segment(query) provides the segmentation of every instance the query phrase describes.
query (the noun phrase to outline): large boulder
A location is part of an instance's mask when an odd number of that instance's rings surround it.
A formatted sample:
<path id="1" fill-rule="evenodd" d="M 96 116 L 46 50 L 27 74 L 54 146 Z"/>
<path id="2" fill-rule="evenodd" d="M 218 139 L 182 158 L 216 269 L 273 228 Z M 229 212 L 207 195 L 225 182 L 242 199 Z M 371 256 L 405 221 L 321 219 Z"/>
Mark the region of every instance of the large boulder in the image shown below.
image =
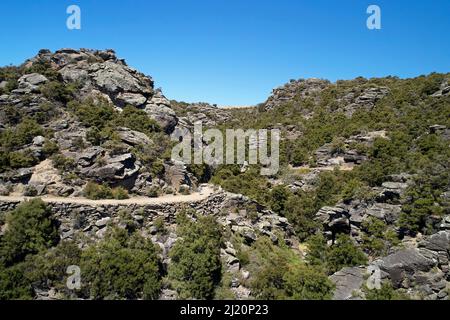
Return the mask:
<path id="1" fill-rule="evenodd" d="M 172 133 L 174 129 L 177 124 L 178 120 L 174 111 L 169 107 L 165 105 L 157 105 L 152 103 L 146 105 L 145 110 L 149 115 L 153 119 L 157 122 L 160 127 L 167 133 Z"/>
<path id="2" fill-rule="evenodd" d="M 401 211 L 401 206 L 399 205 L 394 205 L 383 203 L 375 203 L 375 204 L 367 208 L 365 212 L 367 216 L 369 216 L 377 218 L 384 221 L 388 224 L 393 224 L 397 219 Z"/>
<path id="3" fill-rule="evenodd" d="M 76 164 L 82 167 L 88 167 L 94 164 L 96 159 L 106 151 L 103 148 L 99 147 L 91 147 L 87 149 L 86 149 L 79 153 L 77 155 L 75 160 Z"/>
<path id="4" fill-rule="evenodd" d="M 107 62 L 94 64 L 89 67 L 89 72 L 94 84 L 102 91 L 114 96 L 120 93 L 128 92 L 133 93 L 140 93 L 146 95 L 151 95 L 153 92 L 153 81 L 149 78 L 133 69 L 121 64 L 110 61 L 105 61 Z"/>
<path id="5" fill-rule="evenodd" d="M 97 162 L 91 166 L 80 170 L 81 174 L 87 178 L 92 179 L 100 183 L 107 182 L 113 185 L 121 185 L 127 188 L 131 189 L 134 185 L 135 180 L 141 168 L 141 165 L 131 153 L 127 153 L 122 155 L 114 156 L 107 155 L 101 159 L 103 160 Z"/>
<path id="6" fill-rule="evenodd" d="M 18 89 L 14 90 L 13 89 L 13 93 L 20 94 L 28 94 L 34 92 L 38 92 L 39 90 L 39 86 L 47 82 L 48 80 L 45 76 L 35 73 L 31 73 L 33 74 L 27 74 L 18 79 Z"/>
<path id="7" fill-rule="evenodd" d="M 330 279 L 336 286 L 333 297 L 333 300 L 353 300 L 360 299 L 358 294 L 365 280 L 366 269 L 363 267 L 346 267 L 330 276 Z"/>
<path id="8" fill-rule="evenodd" d="M 136 107 L 140 107 L 144 105 L 146 103 L 147 99 L 144 95 L 140 93 L 125 92 L 118 95 L 117 95 L 116 99 L 120 104 L 121 105 L 130 105 Z"/>
<path id="9" fill-rule="evenodd" d="M 196 183 L 194 177 L 188 173 L 186 165 L 181 162 L 176 161 L 164 164 L 165 170 L 165 180 L 168 184 L 172 186 L 177 190 L 182 186 L 186 185 L 190 187 L 195 187 Z"/>
<path id="10" fill-rule="evenodd" d="M 12 170 L 2 173 L 0 173 L 0 182 L 5 182 L 20 183 L 27 184 L 33 173 L 34 169 L 32 168 L 21 168 L 19 169 Z"/>
<path id="11" fill-rule="evenodd" d="M 350 215 L 348 209 L 343 205 L 337 205 L 339 206 L 330 207 L 326 206 L 321 208 L 315 215 L 315 220 L 321 223 L 324 228 L 325 234 L 332 237 L 337 233 L 350 233 Z"/>
<path id="12" fill-rule="evenodd" d="M 141 132 L 135 131 L 127 128 L 119 127 L 121 128 L 117 128 L 117 132 L 121 140 L 125 143 L 132 146 L 141 145 L 152 145 L 153 141 L 145 134 Z"/>
<path id="13" fill-rule="evenodd" d="M 400 287 L 404 285 L 404 281 L 408 281 L 417 271 L 427 272 L 438 265 L 438 257 L 437 253 L 426 249 L 409 248 L 407 249 L 402 249 L 381 259 L 376 263 L 382 271 L 386 272 L 395 287 Z"/>
<path id="14" fill-rule="evenodd" d="M 441 231 L 428 237 L 424 240 L 419 243 L 419 246 L 427 249 L 433 251 L 435 251 L 450 252 L 450 231 L 448 230 L 444 230 L 446 231 Z"/>

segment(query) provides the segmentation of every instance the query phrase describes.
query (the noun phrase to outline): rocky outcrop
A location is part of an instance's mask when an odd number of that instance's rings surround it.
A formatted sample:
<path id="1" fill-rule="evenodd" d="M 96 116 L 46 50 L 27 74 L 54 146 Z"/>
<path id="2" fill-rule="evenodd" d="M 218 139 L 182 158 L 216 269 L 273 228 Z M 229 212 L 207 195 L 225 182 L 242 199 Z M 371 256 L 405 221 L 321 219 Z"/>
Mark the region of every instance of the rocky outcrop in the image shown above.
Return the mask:
<path id="1" fill-rule="evenodd" d="M 323 207 L 316 213 L 315 220 L 319 222 L 323 225 L 325 235 L 330 239 L 334 239 L 335 235 L 339 233 L 350 233 L 350 215 L 348 210 L 345 205 L 339 205 L 332 207 Z"/>
<path id="2" fill-rule="evenodd" d="M 26 62 L 26 66 L 30 67 L 35 63 L 42 60 L 50 62 L 60 75 L 65 82 L 82 84 L 80 91 L 82 98 L 91 96 L 97 92 L 97 96 L 99 95 L 114 103 L 119 110 L 127 105 L 131 105 L 146 110 L 151 117 L 156 120 L 165 131 L 170 133 L 176 125 L 178 120 L 170 105 L 170 101 L 163 96 L 160 90 L 155 90 L 153 79 L 128 66 L 125 61 L 117 58 L 113 50 L 103 50 L 105 51 L 82 49 L 78 50 L 68 49 L 63 49 L 52 53 L 47 50 L 43 50 L 34 58 Z M 32 81 L 42 83 L 43 79 L 32 76 L 30 80 L 28 76 L 24 81 Z"/>
<path id="3" fill-rule="evenodd" d="M 123 142 L 131 146 L 144 145 L 146 146 L 153 145 L 153 141 L 145 134 L 141 132 L 136 131 L 126 128 L 117 128 L 116 131 L 122 141 Z"/>
<path id="4" fill-rule="evenodd" d="M 35 93 L 39 92 L 39 86 L 49 81 L 48 80 L 45 76 L 35 73 L 31 73 L 33 74 L 28 74 L 21 77 L 18 81 L 19 85 L 18 84 L 18 89 L 13 90 L 12 93 L 15 94 L 26 94 Z"/>
<path id="5" fill-rule="evenodd" d="M 377 102 L 386 96 L 390 93 L 390 89 L 386 87 L 371 87 L 373 88 L 368 88 L 358 95 L 357 96 L 354 92 L 350 92 L 341 99 L 347 103 L 343 108 L 344 113 L 348 116 L 352 116 L 354 112 L 361 109 L 366 110 L 370 110 L 374 107 Z"/>
<path id="6" fill-rule="evenodd" d="M 162 128 L 166 133 L 172 133 L 178 122 L 178 119 L 174 111 L 171 109 L 169 100 L 164 96 L 160 90 L 157 90 L 151 100 L 149 100 L 144 109 Z"/>
<path id="7" fill-rule="evenodd" d="M 165 170 L 165 181 L 170 185 L 176 190 L 178 190 L 182 187 L 186 187 L 188 190 L 197 187 L 197 179 L 193 175 L 188 172 L 185 164 L 181 162 L 177 161 L 172 162 L 164 164 Z"/>
<path id="8" fill-rule="evenodd" d="M 369 200 L 364 200 L 352 199 L 346 202 L 341 202 L 333 206 L 325 206 L 318 211 L 315 216 L 315 220 L 321 225 L 323 233 L 327 239 L 333 241 L 338 233 L 344 233 L 349 235 L 357 242 L 361 244 L 363 232 L 363 223 L 367 222 L 371 219 L 377 219 L 382 221 L 395 232 L 399 232 L 396 223 L 400 215 L 406 189 L 412 184 L 411 176 L 402 174 L 389 177 L 391 181 L 384 182 L 381 187 L 375 187 L 370 190 L 373 199 Z M 442 225 L 444 229 L 446 219 L 444 218 Z"/>
<path id="9" fill-rule="evenodd" d="M 437 97 L 446 96 L 450 95 L 450 87 L 448 79 L 441 83 L 440 88 L 438 91 L 431 95 L 434 97 Z"/>
<path id="10" fill-rule="evenodd" d="M 345 300 L 365 297 L 361 290 L 363 285 L 366 281 L 369 270 L 379 270 L 378 276 L 380 282 L 389 281 L 395 289 L 401 289 L 410 296 L 415 299 L 440 300 L 447 300 L 450 286 L 449 260 L 450 254 L 450 231 L 446 230 L 426 237 L 417 244 L 409 245 L 405 244 L 406 248 L 399 247 L 396 251 L 386 256 L 373 261 L 368 267 L 361 267 L 345 268 L 329 277 L 336 284 L 336 290 L 334 295 L 334 299 L 339 300 Z"/>
<path id="11" fill-rule="evenodd" d="M 264 110 L 270 110 L 276 108 L 288 102 L 292 101 L 296 98 L 314 98 L 315 94 L 319 93 L 326 88 L 331 84 L 328 80 L 314 79 L 301 79 L 299 80 L 292 80 L 288 83 L 283 86 L 277 88 L 273 90 L 272 94 L 264 104 Z"/>
<path id="12" fill-rule="evenodd" d="M 99 161 L 94 163 L 90 166 L 80 170 L 81 175 L 89 179 L 97 181 L 99 183 L 109 182 L 113 185 L 121 185 L 130 188 L 134 187 L 134 183 L 130 181 L 136 178 L 141 166 L 140 162 L 136 159 L 134 155 L 130 153 L 124 153 L 126 154 L 116 155 L 113 156 L 108 154 Z M 79 159 L 83 161 L 86 159 Z"/>
<path id="13" fill-rule="evenodd" d="M 308 118 L 314 114 L 314 106 L 318 106 L 321 102 L 320 94 L 326 89 L 340 87 L 340 82 L 332 83 L 326 80 L 316 79 L 308 79 L 292 80 L 288 83 L 280 87 L 273 90 L 272 94 L 264 104 L 262 104 L 262 108 L 267 111 L 281 106 L 288 103 L 294 104 L 298 109 L 302 111 L 304 116 Z M 337 105 L 329 106 L 330 111 L 342 111 L 347 117 L 351 117 L 356 110 L 369 110 L 373 109 L 377 102 L 387 96 L 390 92 L 390 88 L 379 86 L 373 86 L 368 88 L 360 89 L 356 86 L 340 93 L 336 98 Z"/>
<path id="14" fill-rule="evenodd" d="M 346 267 L 329 277 L 331 281 L 336 285 L 333 297 L 333 300 L 360 300 L 361 287 L 365 281 L 366 271 L 367 271 L 365 267 Z"/>

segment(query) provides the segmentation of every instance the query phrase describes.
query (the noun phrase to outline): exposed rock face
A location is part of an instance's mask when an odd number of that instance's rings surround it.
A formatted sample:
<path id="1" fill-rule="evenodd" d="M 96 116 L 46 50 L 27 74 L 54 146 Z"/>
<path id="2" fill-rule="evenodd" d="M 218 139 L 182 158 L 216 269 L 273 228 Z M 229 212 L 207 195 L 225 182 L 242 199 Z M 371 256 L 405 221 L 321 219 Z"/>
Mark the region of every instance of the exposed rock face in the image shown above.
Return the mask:
<path id="1" fill-rule="evenodd" d="M 153 145 L 153 141 L 145 134 L 137 131 L 131 130 L 127 128 L 117 128 L 117 131 L 119 136 L 122 141 L 123 142 L 129 145 L 134 146 L 142 144 L 143 145 Z"/>
<path id="2" fill-rule="evenodd" d="M 293 80 L 281 87 L 274 89 L 271 96 L 262 106 L 266 111 L 283 105 L 287 103 L 292 103 L 302 110 L 305 117 L 310 117 L 314 112 L 305 102 L 306 100 L 314 105 L 318 106 L 321 101 L 318 94 L 327 89 L 339 86 L 339 82 L 334 84 L 328 81 L 319 79 L 301 79 L 299 80 Z M 347 90 L 336 99 L 338 104 L 337 111 L 342 111 L 346 116 L 351 117 L 355 111 L 362 109 L 365 110 L 371 110 L 377 102 L 389 94 L 390 92 L 389 88 L 385 87 L 374 86 L 374 87 L 367 88 L 360 92 L 351 89 Z M 329 111 L 336 111 L 334 108 Z"/>
<path id="3" fill-rule="evenodd" d="M 340 233 L 350 233 L 350 216 L 349 212 L 345 206 L 341 205 L 342 206 L 328 207 L 324 207 L 319 210 L 316 215 L 316 220 L 320 221 L 324 227 L 324 232 L 328 235 L 330 239 L 333 238 L 335 234 Z"/>
<path id="4" fill-rule="evenodd" d="M 23 76 L 18 80 L 19 84 L 19 85 L 18 89 L 14 90 L 13 89 L 13 93 L 18 94 L 28 94 L 34 92 L 38 92 L 39 86 L 40 85 L 48 81 L 48 80 L 45 76 L 35 73 L 31 73 L 33 74 L 28 74 Z"/>
<path id="5" fill-rule="evenodd" d="M 330 276 L 330 280 L 334 282 L 336 286 L 336 288 L 333 296 L 333 300 L 351 300 L 360 299 L 357 293 L 360 293 L 360 289 L 363 284 L 365 280 L 366 268 L 362 267 L 348 267 L 341 270 Z"/>
<path id="6" fill-rule="evenodd" d="M 89 178 L 97 181 L 100 183 L 107 181 L 111 182 L 113 184 L 121 184 L 125 183 L 130 179 L 136 178 L 137 175 L 141 167 L 140 163 L 136 159 L 132 153 L 122 154 L 123 155 L 113 156 L 108 155 L 103 159 L 102 163 L 96 163 L 89 167 L 81 170 L 81 174 L 82 174 Z"/>
<path id="7" fill-rule="evenodd" d="M 151 79 L 133 69 L 128 67 L 125 65 L 109 61 L 104 62 L 91 65 L 88 71 L 94 85 L 102 91 L 109 95 L 122 94 L 122 97 L 135 93 L 135 95 L 140 94 L 140 96 L 149 95 L 153 94 L 153 83 Z"/>
<path id="8" fill-rule="evenodd" d="M 7 182 L 27 184 L 33 173 L 34 168 L 21 168 L 2 173 L 0 175 L 0 181 L 7 183 Z"/>
<path id="9" fill-rule="evenodd" d="M 188 186 L 188 188 L 194 188 L 198 185 L 195 177 L 188 173 L 186 165 L 183 163 L 175 161 L 173 164 L 165 164 L 165 179 L 168 183 L 168 184 L 172 186 L 177 190 L 182 186 Z"/>
<path id="10" fill-rule="evenodd" d="M 334 206 L 327 206 L 322 208 L 316 213 L 315 218 L 322 226 L 324 234 L 328 240 L 334 240 L 336 234 L 343 233 L 350 235 L 358 244 L 362 242 L 363 227 L 364 222 L 369 222 L 370 219 L 377 219 L 383 222 L 395 232 L 399 232 L 395 225 L 400 215 L 405 191 L 411 183 L 410 176 L 402 174 L 389 177 L 391 181 L 383 183 L 381 187 L 376 187 L 372 188 L 371 193 L 373 193 L 373 200 L 360 200 L 354 199 L 347 202 L 340 202 Z M 445 226 L 445 218 L 442 225 Z M 395 181 L 403 181 L 401 182 L 393 182 Z"/>
<path id="11" fill-rule="evenodd" d="M 434 97 L 438 97 L 445 96 L 450 94 L 450 86 L 448 82 L 448 80 L 446 80 L 442 82 L 439 90 L 432 95 Z"/>
<path id="12" fill-rule="evenodd" d="M 158 89 L 152 98 L 145 106 L 145 111 L 162 127 L 164 131 L 168 133 L 172 133 L 174 129 L 178 122 L 178 119 L 175 113 L 170 107 L 170 103 Z"/>
<path id="13" fill-rule="evenodd" d="M 391 254 L 376 260 L 371 263 L 370 268 L 379 268 L 380 271 L 381 281 L 390 281 L 394 287 L 403 289 L 414 298 L 436 300 L 444 300 L 448 299 L 448 293 L 447 289 L 450 284 L 449 262 L 450 248 L 450 231 L 445 230 L 424 238 L 419 244 L 408 248 L 400 248 Z M 355 268 L 345 268 L 329 277 L 336 285 L 336 289 L 334 299 L 338 300 L 347 299 L 355 299 L 353 293 L 361 292 L 361 287 L 364 282 L 364 276 L 367 272 L 368 268 L 353 267 Z"/>
<path id="14" fill-rule="evenodd" d="M 413 248 L 415 249 L 406 249 L 400 250 L 384 258 L 382 258 L 378 264 L 382 270 L 386 272 L 395 286 L 400 286 L 405 277 L 417 271 L 423 271 L 425 272 L 430 270 L 437 265 L 437 255 L 433 252 L 429 250 L 424 250 Z"/>
<path id="15" fill-rule="evenodd" d="M 364 213 L 366 214 L 365 219 L 368 216 L 374 217 L 384 221 L 385 222 L 390 225 L 391 224 L 395 223 L 395 220 L 396 222 L 401 211 L 401 207 L 398 205 L 389 204 L 383 203 L 376 203 L 367 208 Z"/>
<path id="16" fill-rule="evenodd" d="M 177 117 L 171 108 L 170 101 L 165 98 L 159 90 L 154 90 L 154 83 L 151 77 L 149 77 L 126 65 L 125 61 L 117 58 L 114 51 L 110 50 L 102 51 L 98 51 L 83 49 L 78 50 L 68 49 L 57 50 L 54 54 L 48 51 L 43 51 L 36 57 L 28 61 L 27 65 L 31 66 L 33 63 L 42 59 L 51 62 L 66 82 L 75 82 L 84 84 L 81 90 L 85 97 L 91 96 L 94 91 L 103 94 L 119 108 L 123 108 L 127 105 L 131 105 L 146 110 L 152 118 L 156 120 L 166 132 L 172 132 L 178 121 Z M 44 79 L 37 79 L 35 75 L 31 80 L 36 81 L 41 81 Z"/>
<path id="17" fill-rule="evenodd" d="M 362 108 L 366 110 L 371 110 L 379 100 L 383 98 L 389 94 L 390 90 L 386 87 L 374 87 L 372 88 L 368 88 L 361 93 L 360 95 L 355 97 L 354 93 L 352 92 L 346 95 L 343 100 L 348 102 L 348 103 L 343 110 L 347 116 L 352 116 L 355 111 Z"/>
<path id="18" fill-rule="evenodd" d="M 296 98 L 314 97 L 314 94 L 319 92 L 323 90 L 328 87 L 331 83 L 327 80 L 315 79 L 301 79 L 299 80 L 292 80 L 288 83 L 281 87 L 274 89 L 271 95 L 264 105 L 265 110 L 270 110 L 279 106 Z"/>
<path id="19" fill-rule="evenodd" d="M 58 171 L 54 168 L 51 160 L 48 159 L 43 161 L 35 167 L 32 175 L 29 181 L 29 185 L 34 186 L 38 192 L 38 196 L 44 193 L 44 191 L 51 194 L 63 196 L 66 196 L 70 194 L 74 191 L 71 187 L 67 186 L 63 183 L 62 178 Z"/>

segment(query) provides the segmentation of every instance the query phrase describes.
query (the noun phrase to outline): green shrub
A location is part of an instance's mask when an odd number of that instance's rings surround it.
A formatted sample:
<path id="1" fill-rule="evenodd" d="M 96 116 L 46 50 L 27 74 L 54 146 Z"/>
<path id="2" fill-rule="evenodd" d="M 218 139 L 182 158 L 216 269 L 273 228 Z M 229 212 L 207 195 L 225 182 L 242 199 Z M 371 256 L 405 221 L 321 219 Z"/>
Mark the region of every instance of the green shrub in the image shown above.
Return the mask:
<path id="1" fill-rule="evenodd" d="M 290 194 L 286 187 L 279 185 L 280 186 L 276 186 L 271 190 L 270 194 L 270 198 L 269 202 L 271 209 L 275 212 L 279 214 L 284 214 L 286 201 L 287 201 Z"/>
<path id="2" fill-rule="evenodd" d="M 362 230 L 364 230 L 364 233 L 362 237 L 363 242 L 361 247 L 373 256 L 380 256 L 387 255 L 390 248 L 391 248 L 399 243 L 399 240 L 395 231 L 391 229 L 389 229 L 385 222 L 379 219 L 372 217 L 373 218 L 363 221 L 362 226 Z"/>
<path id="3" fill-rule="evenodd" d="M 148 196 L 149 197 L 155 198 L 158 197 L 161 191 L 159 187 L 153 186 L 149 189 Z"/>
<path id="4" fill-rule="evenodd" d="M 331 300 L 334 287 L 333 283 L 328 278 L 324 273 L 317 269 L 303 265 L 299 265 L 291 271 L 285 272 L 283 279 L 286 285 L 286 294 L 289 299 L 298 300 Z"/>
<path id="5" fill-rule="evenodd" d="M 157 160 L 153 162 L 151 166 L 151 173 L 153 177 L 161 177 L 164 175 L 165 169 L 164 164 L 162 160 Z"/>
<path id="6" fill-rule="evenodd" d="M 24 196 L 31 197 L 36 197 L 38 194 L 38 192 L 36 188 L 32 185 L 29 185 L 25 186 L 23 193 Z"/>
<path id="7" fill-rule="evenodd" d="M 75 89 L 73 86 L 67 85 L 57 81 L 51 81 L 41 86 L 40 89 L 41 93 L 48 99 L 53 101 L 57 101 L 61 102 L 65 104 L 73 99 L 73 96 Z"/>
<path id="8" fill-rule="evenodd" d="M 258 299 L 271 300 L 277 299 L 314 300 L 324 300 L 331 299 L 334 286 L 327 276 L 321 269 L 305 265 L 299 256 L 289 248 L 284 246 L 274 246 L 267 237 L 260 237 L 252 247 L 250 252 L 252 263 L 246 267 L 253 270 L 253 278 L 250 283 L 253 292 Z"/>
<path id="9" fill-rule="evenodd" d="M 185 186 L 180 186 L 179 190 L 178 191 L 180 194 L 185 195 L 189 195 L 191 192 L 189 187 Z"/>
<path id="10" fill-rule="evenodd" d="M 187 169 L 190 172 L 197 178 L 199 183 L 205 183 L 209 181 L 211 177 L 211 171 L 208 165 L 204 164 L 199 165 L 194 164 L 190 164 Z"/>
<path id="11" fill-rule="evenodd" d="M 86 198 L 93 200 L 110 199 L 114 199 L 121 200 L 128 199 L 129 197 L 128 191 L 122 187 L 118 187 L 113 189 L 108 186 L 109 185 L 104 184 L 100 185 L 92 182 L 88 182 L 84 188 L 83 193 Z"/>
<path id="12" fill-rule="evenodd" d="M 447 184 L 450 178 L 449 169 L 439 163 L 428 164 L 421 174 L 416 177 L 414 185 L 407 190 L 406 197 L 409 201 L 402 206 L 402 211 L 397 223 L 401 229 L 402 233 L 414 235 L 419 232 L 429 234 L 437 229 L 431 222 L 433 218 L 441 216 L 444 214 L 446 206 L 441 196 L 444 191 L 448 188 Z"/>
<path id="13" fill-rule="evenodd" d="M 4 88 L 0 88 L 0 95 L 4 94 L 8 94 L 13 90 L 18 88 L 18 80 L 20 76 L 20 71 L 18 67 L 12 66 L 8 66 L 4 67 L 0 67 L 0 82 L 5 81 L 7 82 L 5 87 Z"/>
<path id="14" fill-rule="evenodd" d="M 355 199 L 360 199 L 364 196 L 364 192 L 368 191 L 364 184 L 360 180 L 356 179 L 351 179 L 343 188 L 341 194 L 342 198 L 344 202 L 348 203 Z"/>
<path id="15" fill-rule="evenodd" d="M 8 227 L 0 241 L 0 262 L 9 265 L 22 261 L 28 254 L 34 254 L 46 249 L 56 244 L 59 238 L 57 224 L 56 220 L 53 219 L 51 211 L 42 200 L 38 199 L 22 202 L 16 209 L 9 213 L 6 220 Z"/>
<path id="16" fill-rule="evenodd" d="M 344 267 L 351 266 L 356 266 L 363 265 L 367 264 L 367 258 L 360 248 L 355 245 L 350 237 L 342 234 L 337 237 L 335 244 L 331 247 L 327 257 L 327 268 L 333 273 L 338 271 Z"/>
<path id="17" fill-rule="evenodd" d="M 169 267 L 169 278 L 173 280 L 173 285 L 179 293 L 181 298 L 210 299 L 214 298 L 214 293 L 216 286 L 220 283 L 221 271 L 220 249 L 222 241 L 220 228 L 214 217 L 199 217 L 197 222 L 190 220 L 185 213 L 180 213 L 177 220 L 178 224 L 177 229 L 177 233 L 180 237 L 170 252 L 172 263 Z"/>
<path id="18" fill-rule="evenodd" d="M 51 157 L 52 162 L 55 168 L 59 169 L 61 173 L 62 172 L 68 172 L 74 169 L 75 165 L 75 162 L 73 158 L 67 157 L 59 153 L 57 153 Z"/>
<path id="19" fill-rule="evenodd" d="M 386 281 L 381 284 L 381 288 L 379 289 L 373 289 L 369 290 L 366 286 L 363 286 L 363 291 L 365 295 L 366 300 L 385 300 L 383 301 L 390 300 L 410 300 L 410 297 L 404 292 L 400 290 L 397 290 L 393 288 L 391 283 Z"/>
<path id="20" fill-rule="evenodd" d="M 155 245 L 149 240 L 144 238 L 136 233 L 129 235 L 126 230 L 115 228 L 108 232 L 104 240 L 84 251 L 82 254 L 80 267 L 83 272 L 83 277 L 82 288 L 84 296 L 96 299 L 158 299 L 161 287 L 161 271 L 159 267 L 160 263 Z"/>
<path id="21" fill-rule="evenodd" d="M 357 246 L 353 242 L 349 236 L 342 234 L 338 235 L 335 242 L 332 246 L 327 246 L 325 238 L 320 234 L 308 238 L 308 251 L 307 260 L 310 265 L 322 267 L 330 274 L 335 273 L 345 267 L 364 265 L 367 263 L 367 258 L 362 250 Z"/>
<path id="22" fill-rule="evenodd" d="M 23 262 L 10 267 L 4 268 L 0 263 L 0 300 L 30 300 L 34 298 L 34 294 L 32 284 L 30 280 L 26 276 L 26 266 Z"/>
<path id="23" fill-rule="evenodd" d="M 26 74 L 37 73 L 43 75 L 48 79 L 52 81 L 53 81 L 57 80 L 60 76 L 58 72 L 54 69 L 53 69 L 51 64 L 48 60 L 39 59 L 39 60 L 33 62 L 33 63 L 30 67 L 25 69 L 24 72 Z"/>
<path id="24" fill-rule="evenodd" d="M 157 232 L 158 232 L 162 234 L 166 234 L 167 232 L 166 228 L 165 227 L 165 222 L 163 217 L 159 217 L 155 219 L 153 225 L 157 230 Z"/>
<path id="25" fill-rule="evenodd" d="M 84 187 L 83 192 L 84 196 L 89 199 L 93 200 L 108 199 L 113 199 L 114 197 L 112 191 L 112 189 L 106 185 L 100 185 L 92 182 L 88 182 L 86 186 Z"/>
<path id="26" fill-rule="evenodd" d="M 3 122 L 4 120 L 6 125 L 7 124 L 11 126 L 15 126 L 21 122 L 24 116 L 24 115 L 23 111 L 18 108 L 14 106 L 8 105 L 4 106 L 2 106 L 1 115 L 2 113 Z"/>
<path id="27" fill-rule="evenodd" d="M 42 151 L 46 157 L 49 157 L 59 151 L 59 147 L 57 143 L 53 141 L 49 140 L 46 140 L 43 146 Z"/>
<path id="28" fill-rule="evenodd" d="M 9 164 L 11 168 L 26 168 L 30 167 L 34 165 L 39 161 L 31 155 L 31 154 L 23 152 L 11 152 L 9 155 Z"/>
<path id="29" fill-rule="evenodd" d="M 73 110 L 79 118 L 83 125 L 90 128 L 96 128 L 99 130 L 101 130 L 108 125 L 110 121 L 114 119 L 116 112 L 113 106 L 105 100 L 101 100 L 95 103 L 92 99 L 88 99 L 82 103 L 74 102 L 69 103 L 69 109 Z"/>
<path id="30" fill-rule="evenodd" d="M 47 251 L 43 251 L 35 255 L 28 255 L 24 261 L 7 268 L 0 267 L 0 300 L 8 300 L 17 299 L 22 300 L 35 298 L 34 288 L 38 289 L 47 290 L 54 288 L 60 293 L 65 293 L 70 294 L 66 286 L 67 276 L 66 271 L 68 266 L 80 264 L 81 251 L 76 244 L 69 242 L 63 242 Z"/>
<path id="31" fill-rule="evenodd" d="M 33 138 L 40 135 L 44 135 L 44 131 L 40 125 L 34 120 L 29 118 L 24 118 L 16 127 L 7 129 L 0 133 L 0 143 L 2 147 L 6 150 L 10 151 L 19 149 L 25 145 L 32 143 Z"/>
<path id="32" fill-rule="evenodd" d="M 318 206 L 315 202 L 314 195 L 312 194 L 300 192 L 298 194 L 290 196 L 286 202 L 285 206 L 284 215 L 294 227 L 297 236 L 302 240 L 304 240 L 310 236 L 318 227 L 318 223 L 314 219 Z"/>
<path id="33" fill-rule="evenodd" d="M 160 131 L 161 130 L 159 126 L 156 121 L 149 117 L 145 111 L 132 106 L 126 106 L 114 121 L 117 126 L 127 127 L 132 130 L 139 131 L 144 133 L 149 134 Z"/>
<path id="34" fill-rule="evenodd" d="M 117 187 L 117 188 L 112 189 L 112 195 L 114 199 L 121 200 L 128 199 L 129 197 L 128 191 L 125 188 L 121 187 Z"/>

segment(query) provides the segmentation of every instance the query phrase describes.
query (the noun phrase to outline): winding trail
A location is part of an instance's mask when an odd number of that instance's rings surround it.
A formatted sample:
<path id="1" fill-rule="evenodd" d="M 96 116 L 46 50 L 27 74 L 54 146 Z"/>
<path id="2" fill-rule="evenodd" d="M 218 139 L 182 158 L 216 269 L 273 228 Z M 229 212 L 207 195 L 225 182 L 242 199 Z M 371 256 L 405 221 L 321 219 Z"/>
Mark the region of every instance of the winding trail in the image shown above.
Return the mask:
<path id="1" fill-rule="evenodd" d="M 156 198 L 144 197 L 131 197 L 128 199 L 120 200 L 112 199 L 92 200 L 80 197 L 66 197 L 46 196 L 38 197 L 47 203 L 64 203 L 86 205 L 92 206 L 99 205 L 130 205 L 134 204 L 143 205 L 157 205 L 161 204 L 184 203 L 195 202 L 204 200 L 214 193 L 212 186 L 207 186 L 202 188 L 200 192 L 196 192 L 188 195 L 164 195 Z M 0 196 L 0 202 L 21 202 L 25 200 L 31 199 L 34 197 L 16 196 Z"/>

